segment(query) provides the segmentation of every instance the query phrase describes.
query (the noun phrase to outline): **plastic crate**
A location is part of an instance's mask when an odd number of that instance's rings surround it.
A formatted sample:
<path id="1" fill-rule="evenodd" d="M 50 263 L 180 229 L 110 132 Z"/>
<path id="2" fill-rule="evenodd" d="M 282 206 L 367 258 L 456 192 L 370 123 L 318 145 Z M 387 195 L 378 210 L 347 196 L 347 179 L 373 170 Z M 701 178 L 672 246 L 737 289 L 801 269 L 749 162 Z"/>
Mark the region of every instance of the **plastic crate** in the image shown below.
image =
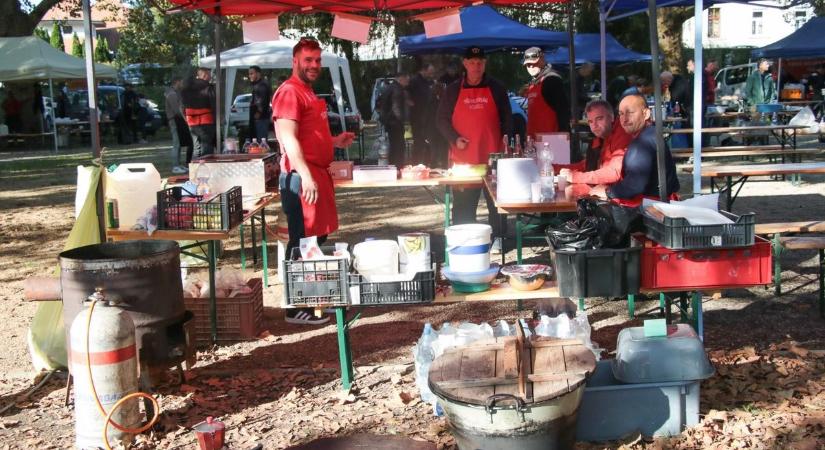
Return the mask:
<path id="1" fill-rule="evenodd" d="M 285 295 L 284 299 L 286 307 L 348 306 L 349 300 L 348 276 L 349 268 L 349 262 L 346 257 L 317 260 L 298 260 L 301 251 L 297 248 L 293 248 L 291 260 L 285 260 Z"/>
<path id="2" fill-rule="evenodd" d="M 771 284 L 772 265 L 771 244 L 766 240 L 758 236 L 751 247 L 725 249 L 677 250 L 667 248 L 640 236 L 643 243 L 641 258 L 641 285 L 642 289 L 684 290 L 743 287 Z"/>
<path id="3" fill-rule="evenodd" d="M 731 224 L 707 225 L 692 225 L 684 218 L 678 218 L 664 217 L 664 221 L 660 221 L 647 215 L 643 214 L 647 237 L 670 249 L 693 249 L 746 247 L 754 244 L 755 230 L 755 213 L 750 213 L 739 216 L 725 211 L 719 212 L 735 222 Z"/>
<path id="4" fill-rule="evenodd" d="M 417 272 L 411 281 L 368 282 L 366 278 L 358 274 L 350 274 L 349 279 L 351 304 L 370 305 L 411 304 L 432 302 L 435 298 L 435 270 Z"/>
<path id="5" fill-rule="evenodd" d="M 552 263 L 555 269 L 559 290 L 559 296 L 564 297 L 578 298 L 595 297 L 621 297 L 631 294 L 638 294 L 640 285 L 640 255 L 642 249 L 638 241 L 631 240 L 632 244 L 630 248 L 614 249 L 571 250 L 562 249 L 550 251 Z"/>
<path id="6" fill-rule="evenodd" d="M 259 277 L 248 280 L 248 285 L 252 290 L 251 294 L 229 298 L 216 297 L 217 317 L 217 341 L 231 341 L 255 339 L 260 332 L 263 315 L 263 296 L 262 281 Z M 186 309 L 192 312 L 195 332 L 195 339 L 198 344 L 209 344 L 211 340 L 210 304 L 209 298 L 194 298 L 184 297 L 184 302 Z"/>
<path id="7" fill-rule="evenodd" d="M 605 441 L 621 439 L 635 433 L 640 433 L 644 436 L 677 436 L 687 427 L 696 425 L 699 421 L 699 406 L 700 380 L 651 383 L 625 384 L 615 379 L 611 369 L 611 360 L 598 361 L 595 371 L 588 380 L 582 398 L 578 413 L 576 436 L 577 441 Z"/>
<path id="8" fill-rule="evenodd" d="M 241 187 L 236 186 L 206 201 L 202 201 L 203 196 L 188 196 L 198 201 L 184 201 L 183 190 L 180 186 L 158 191 L 157 196 L 158 229 L 175 230 L 216 231 L 225 231 L 233 228 L 242 222 L 243 218 L 242 193 Z"/>

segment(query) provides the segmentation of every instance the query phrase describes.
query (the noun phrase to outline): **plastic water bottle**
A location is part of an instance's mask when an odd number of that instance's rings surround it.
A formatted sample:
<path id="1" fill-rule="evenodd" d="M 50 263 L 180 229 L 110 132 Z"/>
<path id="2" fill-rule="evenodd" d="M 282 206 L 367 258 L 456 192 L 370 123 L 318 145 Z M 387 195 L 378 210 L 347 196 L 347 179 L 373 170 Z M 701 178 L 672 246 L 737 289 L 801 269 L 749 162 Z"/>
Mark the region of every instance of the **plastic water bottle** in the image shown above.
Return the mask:
<path id="1" fill-rule="evenodd" d="M 511 328 L 506 320 L 499 320 L 495 328 L 493 329 L 494 337 L 511 336 Z"/>
<path id="2" fill-rule="evenodd" d="M 416 384 L 419 390 L 422 401 L 430 403 L 436 398 L 429 389 L 428 380 L 428 374 L 430 366 L 435 357 L 433 349 L 433 344 L 438 338 L 430 323 L 426 323 L 422 335 L 417 344 L 414 352 L 416 371 Z"/>
<path id="3" fill-rule="evenodd" d="M 210 188 L 208 184 L 209 177 L 210 173 L 205 164 L 202 162 L 198 164 L 195 176 L 196 182 L 196 195 L 201 196 L 205 198 L 209 196 L 210 192 Z"/>
<path id="4" fill-rule="evenodd" d="M 549 144 L 550 143 L 544 142 L 539 153 L 539 165 L 541 189 L 542 200 L 548 200 L 555 197 L 553 165 L 554 157 Z"/>

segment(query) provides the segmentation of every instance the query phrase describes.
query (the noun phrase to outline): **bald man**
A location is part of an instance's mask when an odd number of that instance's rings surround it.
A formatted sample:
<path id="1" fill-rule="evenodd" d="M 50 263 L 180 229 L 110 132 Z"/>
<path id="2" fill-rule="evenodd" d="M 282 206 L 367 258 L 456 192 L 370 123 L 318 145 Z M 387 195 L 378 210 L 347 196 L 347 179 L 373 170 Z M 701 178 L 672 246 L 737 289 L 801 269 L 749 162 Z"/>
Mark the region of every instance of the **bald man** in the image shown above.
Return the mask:
<path id="1" fill-rule="evenodd" d="M 659 199 L 659 185 L 657 163 L 655 127 L 649 123 L 650 113 L 645 98 L 640 95 L 631 94 L 622 99 L 619 106 L 619 120 L 622 127 L 633 139 L 628 146 L 622 164 L 622 176 L 620 180 L 606 188 L 604 192 L 606 197 L 623 206 L 635 207 L 640 206 L 643 198 Z M 669 148 L 665 147 L 665 156 L 667 196 L 673 199 L 680 188 L 675 166 Z"/>

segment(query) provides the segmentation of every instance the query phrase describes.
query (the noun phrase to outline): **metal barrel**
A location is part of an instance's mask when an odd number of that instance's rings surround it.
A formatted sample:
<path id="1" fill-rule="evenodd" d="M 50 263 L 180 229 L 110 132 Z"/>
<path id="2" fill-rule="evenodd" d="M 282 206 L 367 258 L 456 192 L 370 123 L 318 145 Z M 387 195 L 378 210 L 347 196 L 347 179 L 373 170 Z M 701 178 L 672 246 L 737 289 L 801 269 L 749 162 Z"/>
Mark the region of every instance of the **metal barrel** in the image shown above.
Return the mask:
<path id="1" fill-rule="evenodd" d="M 135 325 L 139 361 L 153 367 L 171 367 L 182 361 L 186 352 L 186 340 L 183 325 L 186 313 L 182 295 L 182 283 L 180 273 L 180 249 L 176 241 L 154 240 L 140 240 L 97 244 L 76 248 L 59 254 L 61 269 L 61 287 L 64 310 L 64 324 L 71 324 L 75 317 L 83 309 L 83 301 L 98 288 L 102 288 L 107 298 L 129 313 Z"/>

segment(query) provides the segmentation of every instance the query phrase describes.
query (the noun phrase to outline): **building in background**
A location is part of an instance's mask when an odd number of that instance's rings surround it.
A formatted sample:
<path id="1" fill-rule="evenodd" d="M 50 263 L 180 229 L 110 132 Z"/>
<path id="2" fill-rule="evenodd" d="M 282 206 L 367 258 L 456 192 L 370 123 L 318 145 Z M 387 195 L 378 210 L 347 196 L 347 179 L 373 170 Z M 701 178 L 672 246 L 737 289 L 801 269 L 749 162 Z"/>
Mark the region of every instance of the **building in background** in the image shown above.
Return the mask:
<path id="1" fill-rule="evenodd" d="M 126 25 L 125 19 L 126 15 L 125 7 L 120 0 L 99 0 L 91 6 L 91 16 L 94 35 L 92 39 L 102 38 L 106 39 L 110 51 L 116 51 L 119 39 L 118 30 Z M 45 14 L 37 26 L 50 34 L 54 23 L 58 21 L 62 31 L 65 53 L 71 53 L 72 47 L 72 37 L 75 33 L 83 43 L 86 39 L 81 10 L 74 11 L 66 10 L 59 3 Z"/>

